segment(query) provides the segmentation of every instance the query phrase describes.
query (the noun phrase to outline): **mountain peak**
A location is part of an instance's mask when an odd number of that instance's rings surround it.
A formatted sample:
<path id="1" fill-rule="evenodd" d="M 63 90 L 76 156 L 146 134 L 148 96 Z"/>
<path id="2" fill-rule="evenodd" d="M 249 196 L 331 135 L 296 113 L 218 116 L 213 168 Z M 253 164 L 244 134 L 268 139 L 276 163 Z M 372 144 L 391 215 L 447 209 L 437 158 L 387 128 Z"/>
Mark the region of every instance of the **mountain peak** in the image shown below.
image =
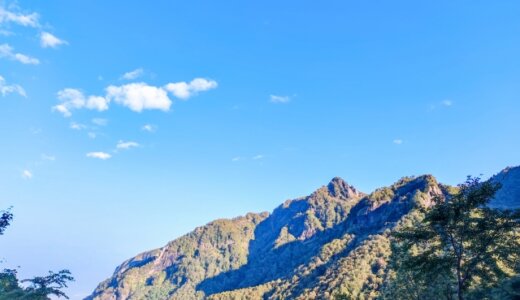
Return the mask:
<path id="1" fill-rule="evenodd" d="M 350 185 L 340 177 L 334 177 L 329 183 L 327 186 L 329 192 L 333 197 L 344 198 L 348 199 L 349 198 L 353 198 L 358 197 L 362 195 L 362 193 L 357 190 L 354 186 Z"/>
<path id="2" fill-rule="evenodd" d="M 515 167 L 508 167 L 503 170 L 499 173 L 494 176 L 490 179 L 493 182 L 499 183 L 501 187 L 497 192 L 494 199 L 491 201 L 490 205 L 493 207 L 504 208 L 509 209 L 520 208 L 520 165 Z"/>

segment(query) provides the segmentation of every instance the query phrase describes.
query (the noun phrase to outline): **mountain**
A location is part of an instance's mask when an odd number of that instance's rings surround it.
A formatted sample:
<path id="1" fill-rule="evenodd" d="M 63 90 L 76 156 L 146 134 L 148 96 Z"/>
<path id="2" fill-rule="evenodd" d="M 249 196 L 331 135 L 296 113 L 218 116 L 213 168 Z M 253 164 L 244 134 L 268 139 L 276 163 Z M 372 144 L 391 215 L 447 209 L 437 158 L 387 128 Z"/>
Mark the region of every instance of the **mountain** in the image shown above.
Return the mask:
<path id="1" fill-rule="evenodd" d="M 503 170 L 499 173 L 492 177 L 490 180 L 497 183 L 501 184 L 502 188 L 498 190 L 491 204 L 492 207 L 505 208 L 520 208 L 520 166 L 515 167 L 508 167 Z"/>
<path id="2" fill-rule="evenodd" d="M 355 298 L 373 298 L 378 296 L 384 285 L 388 259 L 391 253 L 389 235 L 395 226 L 414 218 L 419 206 L 432 206 L 434 197 L 447 193 L 453 188 L 438 183 L 432 175 L 405 177 L 388 187 L 379 188 L 370 194 L 364 194 L 340 178 L 336 178 L 306 197 L 286 201 L 271 213 L 250 214 L 230 220 L 217 220 L 198 228 L 158 249 L 140 254 L 117 267 L 112 277 L 99 284 L 88 300 L 130 299 L 330 299 L 340 294 Z M 490 179 L 502 184 L 503 188 L 494 201 L 499 205 L 510 205 L 520 197 L 518 184 L 520 177 L 519 168 L 508 168 Z"/>

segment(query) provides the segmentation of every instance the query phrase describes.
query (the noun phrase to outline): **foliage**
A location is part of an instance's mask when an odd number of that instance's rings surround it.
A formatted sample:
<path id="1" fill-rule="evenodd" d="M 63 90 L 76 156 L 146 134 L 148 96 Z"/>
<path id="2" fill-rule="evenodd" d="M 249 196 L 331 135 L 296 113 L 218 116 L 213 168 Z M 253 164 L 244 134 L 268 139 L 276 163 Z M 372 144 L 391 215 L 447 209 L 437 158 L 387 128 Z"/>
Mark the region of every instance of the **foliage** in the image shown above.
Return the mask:
<path id="1" fill-rule="evenodd" d="M 445 195 L 455 204 L 459 191 L 464 190 L 464 185 L 457 188 L 440 184 L 430 175 L 415 177 L 405 177 L 388 187 L 379 189 L 369 195 L 358 192 L 338 177 L 309 196 L 287 201 L 269 214 L 253 214 L 230 220 L 218 220 L 201 227 L 161 248 L 138 255 L 119 266 L 112 277 L 100 284 L 89 300 L 128 299 L 302 299 L 452 299 L 455 291 L 453 271 L 440 265 L 436 274 L 409 267 L 416 256 L 425 252 L 428 245 L 410 246 L 396 239 L 392 232 L 409 232 L 412 227 L 421 225 L 435 205 L 445 205 Z M 484 281 L 484 277 L 474 276 L 469 285 L 468 299 L 518 299 L 520 280 L 516 277 L 497 277 L 495 281 Z M 509 276 L 518 273 L 513 264 L 501 262 L 497 265 Z M 477 205 L 476 213 L 469 216 L 477 220 L 489 213 L 487 208 Z"/>
<path id="2" fill-rule="evenodd" d="M 451 297 L 452 291 L 460 299 L 464 299 L 470 292 L 478 287 L 488 289 L 498 286 L 503 279 L 513 274 L 518 267 L 519 254 L 517 250 L 519 246 L 520 215 L 518 211 L 493 209 L 486 206 L 500 187 L 498 183 L 482 182 L 477 178 L 468 177 L 467 181 L 459 186 L 459 192 L 451 197 L 435 197 L 435 206 L 429 210 L 422 208 L 425 217 L 421 222 L 410 227 L 404 228 L 394 234 L 399 244 L 393 248 L 400 249 L 395 255 L 400 255 L 400 263 L 396 266 L 400 272 L 396 279 L 414 286 L 417 292 L 424 294 L 420 299 L 432 294 L 427 288 L 434 286 L 443 288 L 447 297 Z M 438 289 L 434 293 L 441 294 Z"/>
<path id="3" fill-rule="evenodd" d="M 0 235 L 4 235 L 3 234 L 5 230 L 10 224 L 13 218 L 13 215 L 9 208 L 8 210 L 0 211 L 1 216 L 0 217 Z"/>
<path id="4" fill-rule="evenodd" d="M 50 299 L 49 296 L 63 297 L 68 299 L 67 295 L 61 290 L 67 287 L 67 283 L 73 281 L 74 279 L 68 270 L 62 270 L 57 273 L 50 271 L 48 276 L 38 276 L 31 279 L 27 279 L 19 281 L 17 277 L 17 271 L 14 269 L 4 269 L 0 274 L 0 300 L 12 300 L 16 299 L 25 300 L 45 300 Z M 2 214 L 0 218 L 0 236 L 10 224 L 13 218 L 13 215 L 10 210 L 0 212 Z"/>

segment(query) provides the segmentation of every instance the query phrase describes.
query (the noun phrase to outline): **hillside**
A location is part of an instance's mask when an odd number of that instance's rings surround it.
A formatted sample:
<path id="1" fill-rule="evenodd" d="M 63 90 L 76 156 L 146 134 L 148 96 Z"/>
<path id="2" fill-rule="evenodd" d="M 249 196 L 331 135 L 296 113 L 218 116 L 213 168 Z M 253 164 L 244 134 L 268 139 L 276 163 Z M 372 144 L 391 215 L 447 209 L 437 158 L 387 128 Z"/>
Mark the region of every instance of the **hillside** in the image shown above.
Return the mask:
<path id="1" fill-rule="evenodd" d="M 270 213 L 251 214 L 230 220 L 217 220 L 199 228 L 169 243 L 161 248 L 140 254 L 117 267 L 112 277 L 101 283 L 88 299 L 104 300 L 115 299 L 294 299 L 332 298 L 340 294 L 352 297 L 374 298 L 380 296 L 384 285 L 388 259 L 391 253 L 388 234 L 401 222 L 414 217 L 415 207 L 432 205 L 432 197 L 447 193 L 450 187 L 438 183 L 433 176 L 426 175 L 417 177 L 405 177 L 389 187 L 380 188 L 368 195 L 363 193 L 339 178 L 334 178 L 329 184 L 318 189 L 309 196 L 287 201 Z M 517 183 L 519 168 L 509 168 L 492 178 L 504 186 L 496 201 L 502 205 L 507 205 L 520 196 Z"/>

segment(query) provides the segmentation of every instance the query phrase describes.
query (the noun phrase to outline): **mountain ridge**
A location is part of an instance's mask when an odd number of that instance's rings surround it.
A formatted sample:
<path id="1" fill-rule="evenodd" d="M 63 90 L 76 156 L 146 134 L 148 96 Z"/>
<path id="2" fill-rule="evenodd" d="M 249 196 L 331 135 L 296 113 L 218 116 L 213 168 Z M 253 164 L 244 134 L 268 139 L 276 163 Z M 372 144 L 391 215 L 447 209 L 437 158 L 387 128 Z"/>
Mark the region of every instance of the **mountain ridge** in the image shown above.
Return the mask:
<path id="1" fill-rule="evenodd" d="M 388 233 L 400 222 L 411 214 L 417 206 L 433 206 L 433 198 L 448 193 L 450 186 L 438 183 L 431 174 L 414 177 L 404 177 L 390 186 L 377 189 L 369 194 L 365 194 L 339 177 L 335 177 L 328 183 L 307 196 L 285 201 L 270 213 L 251 213 L 232 219 L 218 219 L 172 241 L 163 247 L 142 253 L 124 262 L 115 271 L 113 276 L 100 284 L 87 300 L 130 299 L 279 299 L 285 298 L 304 299 L 320 297 L 330 298 L 339 293 L 361 294 L 376 297 L 383 284 L 389 248 Z M 492 178 L 499 183 L 504 170 Z"/>

